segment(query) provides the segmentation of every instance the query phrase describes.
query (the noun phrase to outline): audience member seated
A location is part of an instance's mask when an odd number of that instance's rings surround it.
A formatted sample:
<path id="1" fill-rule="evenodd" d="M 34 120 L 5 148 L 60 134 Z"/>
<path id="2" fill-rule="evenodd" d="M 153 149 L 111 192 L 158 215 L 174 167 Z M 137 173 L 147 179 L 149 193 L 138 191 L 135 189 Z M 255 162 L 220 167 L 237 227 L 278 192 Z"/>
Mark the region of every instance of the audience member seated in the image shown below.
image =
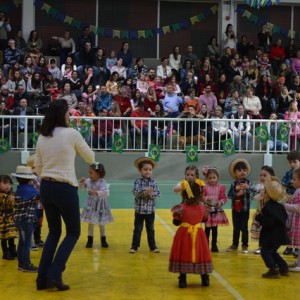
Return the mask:
<path id="1" fill-rule="evenodd" d="M 214 86 L 213 90 L 218 102 L 218 105 L 221 106 L 224 112 L 225 100 L 228 96 L 230 92 L 230 86 L 228 82 L 226 80 L 226 75 L 223 73 L 221 73 L 221 74 L 218 81 L 214 84 Z"/>
<path id="2" fill-rule="evenodd" d="M 296 53 L 296 56 L 293 58 L 291 58 L 291 62 L 290 67 L 291 65 L 291 70 L 293 73 L 294 74 L 300 75 L 300 49 L 298 49 Z"/>
<path id="3" fill-rule="evenodd" d="M 106 66 L 106 57 L 105 52 L 103 48 L 98 48 L 96 54 L 96 67 L 98 68 L 99 72 L 99 84 L 101 85 L 105 84 L 108 78 L 107 77 L 108 74 Z"/>
<path id="4" fill-rule="evenodd" d="M 290 128 L 290 133 L 289 131 L 290 140 L 289 138 L 290 144 L 290 150 L 294 150 L 298 149 L 298 147 L 297 142 L 300 137 L 300 126 L 299 122 L 300 118 L 300 113 L 298 110 L 298 105 L 297 101 L 293 100 L 290 104 L 288 111 L 285 114 L 284 119 L 287 120 L 292 121 L 288 123 L 288 124 Z"/>
<path id="5" fill-rule="evenodd" d="M 292 59 L 297 57 L 297 54 L 298 48 L 295 42 L 295 38 L 290 37 L 288 43 L 289 44 L 285 47 L 286 61 L 289 66 L 291 66 Z M 300 69 L 299 70 L 300 72 Z"/>
<path id="6" fill-rule="evenodd" d="M 4 138 L 8 139 L 9 138 L 10 120 L 9 118 L 5 118 L 5 117 L 0 119 L 0 138 Z M 6 106 L 5 102 L 0 100 L 0 116 L 9 116 L 10 114 L 9 108 L 8 110 L 6 107 Z"/>
<path id="7" fill-rule="evenodd" d="M 211 79 L 209 74 L 205 74 L 204 78 L 200 81 L 199 86 L 199 91 L 200 89 L 199 95 L 202 95 L 204 92 L 206 86 L 210 86 L 211 91 L 213 94 L 214 90 L 214 84 L 212 80 Z"/>
<path id="8" fill-rule="evenodd" d="M 250 119 L 249 115 L 245 112 L 244 106 L 241 104 L 239 104 L 237 113 L 232 115 L 231 119 L 239 119 L 242 121 L 232 121 L 231 124 L 231 129 L 233 133 L 234 141 L 234 145 L 236 150 L 244 150 L 248 151 L 252 150 L 252 135 L 250 132 L 251 126 L 249 121 Z"/>
<path id="9" fill-rule="evenodd" d="M 277 74 L 279 69 L 280 64 L 285 60 L 285 51 L 283 47 L 282 46 L 282 41 L 279 37 L 272 46 L 271 48 L 270 55 L 270 59 L 274 75 L 275 74 Z"/>
<path id="10" fill-rule="evenodd" d="M 193 54 L 193 47 L 192 45 L 188 45 L 185 53 L 181 55 L 181 66 L 185 66 L 186 59 L 187 61 L 188 59 L 191 63 L 191 67 L 196 69 L 197 67 L 197 56 L 194 52 Z"/>
<path id="11" fill-rule="evenodd" d="M 85 26 L 82 31 L 82 34 L 78 37 L 78 41 L 77 45 L 78 47 L 77 51 L 80 51 L 84 49 L 85 45 L 86 42 L 90 43 L 92 48 L 93 47 L 95 46 L 95 37 L 94 35 L 90 30 L 89 26 Z"/>
<path id="12" fill-rule="evenodd" d="M 154 120 L 156 121 L 151 121 L 151 130 L 152 140 L 155 145 L 164 145 L 167 134 L 167 125 L 165 121 L 161 120 Z M 161 103 L 157 103 L 155 106 L 153 113 L 151 110 L 150 115 L 150 116 L 156 118 L 164 118 L 165 116 L 163 108 L 163 106 Z"/>
<path id="13" fill-rule="evenodd" d="M 184 99 L 176 94 L 174 92 L 173 86 L 170 84 L 169 83 L 166 87 L 166 92 L 165 96 L 162 100 L 165 114 L 166 112 L 166 117 L 172 118 L 176 118 L 180 114 L 179 107 L 184 104 Z"/>
<path id="14" fill-rule="evenodd" d="M 271 85 L 268 80 L 267 75 L 263 74 L 264 75 L 261 75 L 258 83 L 256 87 L 255 92 L 256 96 L 260 99 L 262 108 L 261 114 L 264 119 L 268 119 L 271 112 L 275 112 L 276 110 L 276 101 L 273 101 L 271 97 L 272 90 L 271 89 Z"/>
<path id="15" fill-rule="evenodd" d="M 200 135 L 200 123 L 195 110 L 194 106 L 189 106 L 187 112 L 185 111 L 181 113 L 177 118 L 186 119 L 184 122 L 180 122 L 179 125 L 179 130 L 180 134 L 179 141 L 179 145 L 181 149 L 185 149 L 186 146 L 190 146 L 191 145 L 196 146 L 200 149 L 200 145 L 205 143 L 205 139 L 203 135 Z"/>
<path id="16" fill-rule="evenodd" d="M 172 72 L 176 77 L 176 79 L 179 83 L 180 79 L 181 59 L 180 49 L 179 46 L 175 45 L 172 52 L 169 56 L 169 65 L 171 68 Z"/>
<path id="17" fill-rule="evenodd" d="M 168 58 L 166 57 L 162 57 L 161 60 L 161 65 L 158 65 L 156 71 L 156 75 L 159 77 L 161 77 L 164 83 L 165 84 L 169 82 L 171 77 L 173 74 L 171 67 L 168 64 Z"/>
<path id="18" fill-rule="evenodd" d="M 18 85 L 17 87 L 17 91 L 14 95 L 14 108 L 19 107 L 21 99 L 26 99 L 26 107 L 27 105 L 27 104 L 30 99 L 30 98 L 24 86 L 25 85 Z"/>
<path id="19" fill-rule="evenodd" d="M 269 147 L 269 151 L 287 151 L 288 149 L 288 145 L 286 142 L 277 139 L 277 135 L 280 124 L 275 122 L 275 121 L 277 118 L 277 116 L 275 112 L 272 112 L 270 115 L 270 120 L 274 120 L 274 122 L 271 122 L 270 125 L 269 139 L 268 141 Z"/>
<path id="20" fill-rule="evenodd" d="M 300 93 L 300 75 L 295 75 L 292 77 L 292 81 L 290 85 L 287 81 L 286 84 L 290 91 L 294 91 L 292 92 L 296 94 Z"/>
<path id="21" fill-rule="evenodd" d="M 19 62 L 22 64 L 24 61 L 25 56 L 26 54 L 27 48 L 27 44 L 24 38 L 23 39 L 23 34 L 21 30 L 18 30 L 15 36 L 15 40 L 16 48 L 19 50 L 20 56 Z"/>
<path id="22" fill-rule="evenodd" d="M 119 90 L 119 94 L 114 97 L 113 96 L 113 101 L 116 101 L 119 105 L 121 112 L 122 117 L 129 117 L 131 113 L 132 109 L 131 103 L 129 98 L 127 97 L 125 89 L 121 88 Z"/>
<path id="23" fill-rule="evenodd" d="M 96 115 L 100 114 L 99 113 L 99 112 L 103 112 L 107 113 L 111 110 L 112 102 L 112 98 L 111 94 L 107 92 L 106 86 L 102 85 L 100 88 L 100 91 L 97 97 L 93 108 Z"/>
<path id="24" fill-rule="evenodd" d="M 83 91 L 82 95 L 82 99 L 84 102 L 85 106 L 89 106 L 94 107 L 94 105 L 98 96 L 99 90 L 100 92 L 100 87 L 94 88 L 92 84 L 88 85 L 86 90 Z"/>
<path id="25" fill-rule="evenodd" d="M 249 116 L 252 119 L 262 119 L 260 112 L 262 109 L 261 101 L 258 97 L 254 95 L 254 89 L 250 87 L 248 87 L 246 92 L 246 96 L 243 100 L 243 104 L 245 111 Z"/>
<path id="26" fill-rule="evenodd" d="M 65 82 L 63 86 L 62 92 L 58 94 L 57 98 L 60 99 L 65 99 L 67 102 L 71 111 L 77 108 L 78 104 L 78 100 L 75 94 L 71 91 L 71 87 L 69 82 Z"/>
<path id="27" fill-rule="evenodd" d="M 245 71 L 243 75 L 243 80 L 246 86 L 254 87 L 255 88 L 257 84 L 259 75 L 259 71 L 258 71 L 256 59 L 255 61 L 254 59 L 249 62 L 249 67 L 245 69 Z"/>
<path id="28" fill-rule="evenodd" d="M 1 87 L 0 96 L 0 100 L 1 104 L 3 101 L 5 105 L 5 109 L 10 110 L 12 110 L 14 106 L 14 99 L 13 95 L 9 94 L 9 90 L 7 85 L 5 84 L 4 83 Z"/>
<path id="29" fill-rule="evenodd" d="M 233 78 L 233 82 L 230 85 L 230 91 L 237 90 L 239 94 L 240 97 L 245 97 L 246 95 L 246 86 L 242 81 L 242 77 L 238 75 Z"/>
<path id="30" fill-rule="evenodd" d="M 103 112 L 99 112 L 98 115 L 100 119 L 94 121 L 94 126 L 95 130 L 93 132 L 93 147 L 99 149 L 97 148 L 101 148 L 108 149 L 112 147 L 113 129 L 113 124 L 112 120 L 106 119 L 105 119 L 108 115 L 107 113 Z"/>
<path id="31" fill-rule="evenodd" d="M 230 95 L 226 98 L 225 102 L 224 115 L 229 118 L 238 112 L 238 107 L 241 102 L 241 100 L 238 92 L 239 91 L 233 90 Z"/>
<path id="32" fill-rule="evenodd" d="M 71 69 L 71 72 L 72 74 L 72 71 L 77 70 L 77 66 L 76 66 L 72 56 L 68 56 L 65 58 L 65 62 L 62 64 L 61 65 L 61 73 L 64 78 L 70 76 L 67 76 L 67 72 L 68 74 L 70 71 L 66 71 L 66 70 Z"/>
<path id="33" fill-rule="evenodd" d="M 188 90 L 192 88 L 195 89 L 196 95 L 197 97 L 199 94 L 199 89 L 198 78 L 193 75 L 195 74 L 191 71 L 188 71 L 186 75 L 186 77 L 182 82 L 181 80 L 180 86 L 181 90 L 185 96 L 186 95 L 188 94 Z"/>
<path id="34" fill-rule="evenodd" d="M 284 77 L 286 81 L 284 82 L 291 83 L 292 81 L 292 77 L 293 73 L 291 71 L 289 65 L 285 62 L 287 61 L 285 61 L 280 64 L 277 76 L 278 78 L 280 77 Z"/>
<path id="35" fill-rule="evenodd" d="M 137 142 L 139 141 L 141 144 L 141 148 L 147 148 L 148 130 L 148 120 L 143 120 L 140 118 L 149 118 L 149 113 L 144 110 L 145 106 L 144 102 L 140 101 L 138 104 L 138 109 L 133 111 L 132 112 L 130 116 L 132 118 L 131 121 L 130 136 L 133 143 L 133 149 L 137 148 Z"/>
<path id="36" fill-rule="evenodd" d="M 132 83 L 132 79 L 131 78 L 127 78 L 125 82 L 123 82 L 122 89 L 123 87 L 126 91 L 126 95 L 130 98 L 131 98 L 134 88 Z"/>
<path id="37" fill-rule="evenodd" d="M 209 75 L 210 78 L 213 83 L 215 83 L 217 80 L 217 69 L 213 66 L 211 66 L 209 58 L 205 58 L 202 64 L 200 65 L 198 74 L 198 78 L 200 82 L 204 81 L 205 79 L 205 75 Z"/>
<path id="38" fill-rule="evenodd" d="M 132 70 L 133 56 L 129 48 L 129 43 L 127 42 L 123 42 L 122 46 L 117 56 L 118 58 L 122 58 L 123 62 L 123 66 L 126 68 L 127 76 L 127 77 L 131 77 L 132 73 Z"/>
<path id="39" fill-rule="evenodd" d="M 185 96 L 185 98 L 184 102 L 185 102 L 184 106 L 183 111 L 188 112 L 190 106 L 193 106 L 197 114 L 200 109 L 199 104 L 199 100 L 197 96 L 196 98 L 196 90 L 192 88 L 191 87 L 188 91 L 187 96 Z"/>
<path id="40" fill-rule="evenodd" d="M 186 81 L 188 72 L 190 72 L 194 75 L 191 76 L 194 76 L 195 71 L 193 67 L 192 66 L 191 60 L 187 59 L 182 66 L 182 68 L 180 70 L 180 78 L 181 82 L 182 82 Z"/>
<path id="41" fill-rule="evenodd" d="M 211 92 L 211 87 L 210 85 L 206 85 L 204 91 L 204 92 L 199 98 L 199 102 L 198 106 L 201 107 L 203 103 L 207 105 L 208 112 L 210 115 L 214 115 L 214 110 L 217 105 L 218 105 L 216 96 Z"/>
<path id="42" fill-rule="evenodd" d="M 289 110 L 290 104 L 294 99 L 294 98 L 289 92 L 287 87 L 286 86 L 282 86 L 280 95 L 277 98 L 277 114 L 279 119 L 284 119 L 285 113 Z"/>
<path id="43" fill-rule="evenodd" d="M 206 54 L 209 58 L 213 57 L 215 59 L 219 59 L 220 57 L 221 51 L 220 53 L 220 48 L 217 42 L 217 38 L 213 36 L 214 37 L 211 37 L 209 42 L 207 46 L 206 53 Z"/>
<path id="44" fill-rule="evenodd" d="M 47 96 L 50 96 L 52 101 L 56 100 L 58 96 L 62 91 L 61 87 L 60 86 L 60 82 L 56 79 L 49 83 L 49 85 L 47 89 Z"/>
<path id="45" fill-rule="evenodd" d="M 246 35 L 242 35 L 238 44 L 237 42 L 237 51 L 241 57 L 248 56 L 246 57 L 251 57 L 252 51 L 255 51 L 255 48 L 253 42 L 249 42 L 247 37 Z"/>
<path id="46" fill-rule="evenodd" d="M 137 89 L 132 93 L 132 95 L 130 101 L 132 109 L 133 112 L 135 110 L 138 109 L 138 105 L 139 101 L 143 101 L 141 92 Z"/>
<path id="47" fill-rule="evenodd" d="M 140 74 L 138 80 L 137 79 L 136 89 L 139 90 L 142 96 L 142 99 L 144 99 L 147 93 L 148 89 L 148 87 L 149 87 L 144 74 Z"/>
<path id="48" fill-rule="evenodd" d="M 9 39 L 8 43 L 8 47 L 5 49 L 4 54 L 4 67 L 3 65 L 4 76 L 6 76 L 7 78 L 9 70 L 15 63 L 20 61 L 20 53 L 18 49 L 19 48 L 16 48 L 15 40 L 13 39 Z"/>
<path id="49" fill-rule="evenodd" d="M 232 83 L 235 76 L 241 76 L 241 74 L 240 70 L 236 65 L 236 61 L 234 59 L 230 59 L 229 61 L 229 65 L 228 65 L 224 68 L 224 72 L 226 75 L 226 79 L 228 83 Z"/>
<path id="50" fill-rule="evenodd" d="M 116 54 L 114 50 L 110 50 L 108 57 L 106 59 L 106 67 L 108 74 L 108 78 L 111 74 L 111 68 L 116 64 L 117 60 Z"/>
<path id="51" fill-rule="evenodd" d="M 31 57 L 34 65 L 37 65 L 39 57 L 43 55 L 41 51 L 43 47 L 43 43 L 36 30 L 32 30 L 27 41 L 27 55 Z"/>
<path id="52" fill-rule="evenodd" d="M 121 113 L 121 111 L 118 102 L 114 101 L 113 101 L 111 105 L 111 110 L 107 112 L 108 114 L 108 116 L 113 117 L 119 118 L 122 116 Z M 113 131 L 114 135 L 122 136 L 122 133 L 121 120 L 112 120 L 113 124 Z"/>
<path id="53" fill-rule="evenodd" d="M 231 51 L 233 55 L 236 51 L 237 38 L 235 33 L 233 29 L 233 25 L 228 23 L 225 31 L 223 35 L 223 48 L 229 47 L 231 50 Z"/>
<path id="54" fill-rule="evenodd" d="M 157 94 L 156 96 L 155 90 L 153 86 L 150 86 L 148 89 L 147 93 L 144 99 L 145 106 L 145 110 L 148 111 L 151 116 L 156 112 L 156 107 L 158 103 Z M 163 109 L 162 112 L 163 114 Z"/>
<path id="55" fill-rule="evenodd" d="M 80 80 L 78 72 L 74 70 L 73 72 L 72 70 L 71 78 L 67 81 L 70 83 L 71 87 L 71 91 L 76 95 L 77 99 L 80 99 L 82 96 L 82 81 Z"/>
<path id="56" fill-rule="evenodd" d="M 41 79 L 44 80 L 46 76 L 46 75 L 48 72 L 48 66 L 46 62 L 46 58 L 44 56 L 40 56 L 38 62 L 37 66 L 34 67 L 34 71 L 40 74 L 41 75 Z"/>
<path id="57" fill-rule="evenodd" d="M 75 53 L 76 49 L 76 46 L 74 41 L 72 37 L 70 37 L 70 33 L 69 31 L 65 31 L 63 37 L 52 37 L 58 40 L 60 44 L 60 66 L 61 66 L 66 63 L 66 59 L 71 53 Z"/>
<path id="58" fill-rule="evenodd" d="M 80 117 L 84 116 L 85 112 L 85 107 L 86 107 L 84 102 L 83 99 L 79 99 L 81 100 L 78 100 L 78 105 L 77 109 L 74 109 L 72 113 L 72 116 L 79 117 Z M 78 119 L 76 120 L 78 125 L 80 126 L 81 122 L 81 119 Z"/>
<path id="59" fill-rule="evenodd" d="M 221 57 L 221 66 L 224 73 L 225 71 L 225 70 L 228 66 L 231 58 L 232 59 L 233 57 L 231 51 L 232 50 L 228 47 L 225 47 L 223 51 L 223 55 Z"/>
<path id="60" fill-rule="evenodd" d="M 149 86 L 154 86 L 155 84 L 156 73 L 154 68 L 150 68 L 149 67 L 147 76 L 146 80 Z"/>
<path id="61" fill-rule="evenodd" d="M 49 89 L 52 88 L 55 81 L 53 78 L 52 74 L 51 73 L 47 71 L 45 78 L 43 81 L 43 90 L 45 95 L 49 94 Z"/>
<path id="62" fill-rule="evenodd" d="M 34 106 L 36 102 L 36 98 L 42 95 L 43 91 L 43 85 L 40 74 L 35 72 L 32 77 L 28 79 L 27 85 L 27 89 L 26 89 L 30 99 L 30 103 L 27 104 L 31 107 L 35 107 Z"/>
<path id="63" fill-rule="evenodd" d="M 14 72 L 11 79 L 8 79 L 7 83 L 6 84 L 8 87 L 10 95 L 11 94 L 16 94 L 17 92 L 18 86 L 20 86 L 20 85 L 24 87 L 24 89 L 26 89 L 26 85 L 25 81 L 22 77 L 20 73 L 20 71 L 14 71 Z"/>
<path id="64" fill-rule="evenodd" d="M 206 141 L 208 139 L 211 131 L 211 121 L 209 120 L 211 117 L 208 111 L 207 105 L 206 104 L 202 104 L 202 106 L 201 106 L 198 114 L 197 115 L 198 118 L 202 120 L 202 122 L 200 122 L 200 134 L 204 136 Z"/>
<path id="65" fill-rule="evenodd" d="M 26 82 L 30 76 L 32 76 L 35 71 L 35 66 L 32 58 L 28 56 L 27 58 L 26 56 L 23 66 L 21 66 L 21 74 Z M 39 57 L 38 59 L 37 57 L 37 63 L 38 61 Z"/>
<path id="66" fill-rule="evenodd" d="M 52 75 L 54 79 L 62 80 L 62 74 L 60 69 L 57 65 L 57 63 L 55 58 L 51 58 L 49 61 L 48 72 L 50 72 Z"/>
<path id="67" fill-rule="evenodd" d="M 4 76 L 2 68 L 0 66 L 0 86 L 3 86 L 1 85 L 6 84 L 7 80 L 7 78 L 8 77 Z"/>
<path id="68" fill-rule="evenodd" d="M 87 66 L 84 71 L 84 74 L 82 80 L 82 86 L 83 90 L 86 90 L 89 85 L 92 85 L 94 89 L 95 88 L 98 82 L 98 81 L 95 75 L 93 67 Z"/>
<path id="69" fill-rule="evenodd" d="M 116 62 L 116 63 L 111 69 L 111 74 L 117 72 L 119 76 L 118 80 L 120 81 L 124 81 L 126 79 L 127 75 L 126 69 L 123 65 L 123 59 L 120 57 L 119 57 Z"/>
<path id="70" fill-rule="evenodd" d="M 267 24 L 262 24 L 260 30 L 261 31 L 257 34 L 258 42 L 258 46 L 265 52 L 269 53 L 270 51 L 271 44 L 272 40 L 272 29 L 267 26 Z"/>
<path id="71" fill-rule="evenodd" d="M 134 86 L 136 86 L 138 78 L 139 78 L 140 74 L 143 74 L 146 78 L 148 73 L 148 69 L 147 67 L 144 63 L 144 62 L 143 58 L 139 57 L 138 57 L 135 62 L 135 66 L 133 67 L 132 76 L 132 82 Z"/>
<path id="72" fill-rule="evenodd" d="M 110 78 L 106 83 L 106 88 L 108 93 L 110 93 L 114 98 L 117 94 L 118 96 L 120 84 L 119 79 L 119 74 L 117 72 L 113 72 L 112 74 L 111 72 Z"/>

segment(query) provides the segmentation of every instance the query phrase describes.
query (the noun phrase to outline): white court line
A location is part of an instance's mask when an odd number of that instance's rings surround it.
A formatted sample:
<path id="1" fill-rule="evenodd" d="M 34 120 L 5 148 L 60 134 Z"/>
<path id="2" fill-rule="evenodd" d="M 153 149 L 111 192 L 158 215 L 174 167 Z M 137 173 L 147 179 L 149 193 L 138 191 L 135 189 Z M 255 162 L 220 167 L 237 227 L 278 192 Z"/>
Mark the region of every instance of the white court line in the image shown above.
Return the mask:
<path id="1" fill-rule="evenodd" d="M 227 291 L 235 297 L 235 299 L 240 300 L 244 300 L 244 299 L 229 283 L 218 273 L 214 270 L 212 274 L 225 288 Z M 173 236 L 175 235 L 175 231 L 157 214 L 154 215 L 167 230 Z"/>

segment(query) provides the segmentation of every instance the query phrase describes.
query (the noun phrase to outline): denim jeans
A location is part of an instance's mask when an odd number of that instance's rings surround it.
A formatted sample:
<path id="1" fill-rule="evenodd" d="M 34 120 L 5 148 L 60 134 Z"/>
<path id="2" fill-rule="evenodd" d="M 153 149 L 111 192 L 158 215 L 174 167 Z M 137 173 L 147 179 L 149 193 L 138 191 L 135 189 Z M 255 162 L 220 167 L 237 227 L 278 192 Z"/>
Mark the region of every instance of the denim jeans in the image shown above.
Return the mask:
<path id="1" fill-rule="evenodd" d="M 248 247 L 248 234 L 249 236 L 248 229 L 249 211 L 243 212 L 236 212 L 233 208 L 232 212 L 233 232 L 233 240 L 232 244 L 238 247 L 239 243 L 240 231 L 242 234 L 242 245 Z"/>
<path id="2" fill-rule="evenodd" d="M 30 258 L 30 252 L 32 237 L 34 227 L 33 225 L 33 221 L 29 219 L 23 219 L 25 220 L 15 221 L 15 224 L 18 230 L 19 236 L 19 240 L 17 248 L 18 263 L 19 267 L 29 267 L 31 263 Z"/>
<path id="3" fill-rule="evenodd" d="M 288 266 L 285 260 L 281 257 L 277 251 L 280 246 L 279 244 L 279 246 L 269 247 L 271 248 L 262 247 L 261 250 L 261 256 L 264 261 L 266 266 L 271 269 L 275 269 L 277 265 L 281 271 L 285 272 L 288 271 Z"/>
<path id="4" fill-rule="evenodd" d="M 40 190 L 41 199 L 45 210 L 49 231 L 40 261 L 37 282 L 43 283 L 47 281 L 47 278 L 58 281 L 62 280 L 62 273 L 65 269 L 65 266 L 70 255 L 80 235 L 80 220 L 79 199 L 76 187 L 66 183 L 42 180 Z M 66 229 L 66 235 L 59 246 L 58 244 L 62 230 L 62 220 L 64 221 Z"/>
<path id="5" fill-rule="evenodd" d="M 132 244 L 131 248 L 136 249 L 140 246 L 141 235 L 143 228 L 144 220 L 146 227 L 148 244 L 150 249 L 152 250 L 156 249 L 155 234 L 154 227 L 155 213 L 149 214 L 140 214 L 136 212 L 135 211 L 134 228 L 133 235 Z"/>

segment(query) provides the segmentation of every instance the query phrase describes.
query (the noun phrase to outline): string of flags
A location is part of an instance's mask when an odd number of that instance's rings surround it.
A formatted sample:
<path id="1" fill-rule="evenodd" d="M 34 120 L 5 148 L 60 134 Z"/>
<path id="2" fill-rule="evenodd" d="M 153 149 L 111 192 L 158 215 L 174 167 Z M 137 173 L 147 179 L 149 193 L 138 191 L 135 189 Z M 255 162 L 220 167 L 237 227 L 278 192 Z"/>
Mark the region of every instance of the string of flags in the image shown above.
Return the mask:
<path id="1" fill-rule="evenodd" d="M 265 6 L 269 7 L 273 5 L 278 5 L 280 2 L 280 0 L 244 0 L 245 3 L 252 7 L 254 7 L 258 9 L 262 7 L 267 7 Z"/>

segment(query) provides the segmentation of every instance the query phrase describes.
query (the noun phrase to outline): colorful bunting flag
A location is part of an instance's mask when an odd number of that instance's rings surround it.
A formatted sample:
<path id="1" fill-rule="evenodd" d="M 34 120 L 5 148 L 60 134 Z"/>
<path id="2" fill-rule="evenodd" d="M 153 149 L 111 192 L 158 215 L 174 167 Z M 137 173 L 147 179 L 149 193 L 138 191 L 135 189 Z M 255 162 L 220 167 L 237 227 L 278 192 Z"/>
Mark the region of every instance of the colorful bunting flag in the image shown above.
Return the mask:
<path id="1" fill-rule="evenodd" d="M 269 133 L 266 125 L 261 125 L 263 126 L 258 127 L 255 129 L 256 133 L 259 138 L 261 142 L 267 142 L 265 141 L 269 140 Z"/>
<path id="2" fill-rule="evenodd" d="M 225 155 L 228 156 L 235 154 L 235 149 L 234 144 L 232 139 L 228 139 L 223 141 L 222 142 L 222 147 Z"/>
<path id="3" fill-rule="evenodd" d="M 74 120 L 72 121 L 70 121 L 68 125 L 68 127 L 74 128 L 74 129 L 78 131 L 78 125 L 76 121 Z"/>
<path id="4" fill-rule="evenodd" d="M 36 145 L 38 140 L 38 138 L 40 134 L 37 132 L 33 133 L 30 135 L 31 142 L 32 140 L 33 145 Z"/>
<path id="5" fill-rule="evenodd" d="M 0 153 L 4 153 L 10 150 L 11 150 L 11 145 L 10 147 L 8 139 L 2 138 L 0 140 Z"/>
<path id="6" fill-rule="evenodd" d="M 122 153 L 125 147 L 126 143 L 126 141 L 124 137 L 119 136 L 115 136 L 113 142 L 111 151 L 114 152 Z"/>
<path id="7" fill-rule="evenodd" d="M 198 151 L 197 146 L 187 146 L 186 149 L 186 162 L 198 162 Z"/>
<path id="8" fill-rule="evenodd" d="M 289 135 L 290 129 L 290 127 L 283 124 L 281 124 L 278 130 L 277 135 L 277 139 L 279 140 L 286 141 Z"/>
<path id="9" fill-rule="evenodd" d="M 92 126 L 92 124 L 88 121 L 84 119 L 82 119 L 81 122 L 80 126 L 80 130 L 81 134 L 83 137 L 84 139 L 90 132 L 90 130 Z"/>
<path id="10" fill-rule="evenodd" d="M 149 146 L 148 157 L 153 159 L 154 160 L 158 162 L 160 157 L 160 147 L 156 145 L 152 144 Z"/>

